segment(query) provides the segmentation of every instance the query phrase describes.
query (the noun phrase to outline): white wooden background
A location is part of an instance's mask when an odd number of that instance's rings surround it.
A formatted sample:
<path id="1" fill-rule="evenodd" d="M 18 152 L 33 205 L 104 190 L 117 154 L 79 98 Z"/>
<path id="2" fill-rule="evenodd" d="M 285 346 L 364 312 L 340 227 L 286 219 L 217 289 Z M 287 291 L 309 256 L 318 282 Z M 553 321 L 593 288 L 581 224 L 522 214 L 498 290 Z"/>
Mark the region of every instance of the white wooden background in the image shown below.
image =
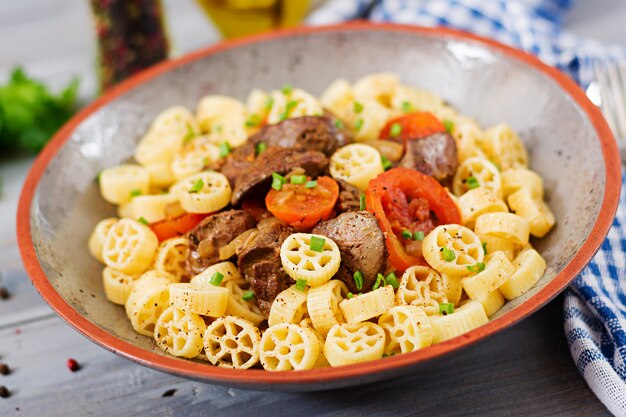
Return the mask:
<path id="1" fill-rule="evenodd" d="M 102 349 L 85 339 L 60 320 L 40 298 L 23 270 L 16 245 L 15 228 L 16 205 L 22 183 L 32 159 L 0 155 L 0 177 L 4 183 L 0 201 L 0 285 L 8 287 L 13 297 L 6 301 L 0 300 L 0 360 L 9 364 L 13 370 L 12 375 L 0 376 L 0 385 L 6 385 L 13 393 L 9 399 L 0 399 L 0 416 L 132 416 L 136 415 L 179 416 L 221 415 L 294 416 L 428 415 L 467 416 L 545 415 L 584 416 L 607 415 L 606 409 L 598 402 L 577 372 L 568 352 L 562 329 L 562 299 L 558 298 L 531 318 L 473 348 L 437 363 L 417 375 L 368 386 L 319 393 L 283 394 L 236 390 L 199 383 L 164 374 L 136 365 Z M 60 89 L 74 74 L 81 77 L 81 99 L 86 102 L 94 96 L 96 89 L 94 66 L 95 52 L 87 1 L 65 0 L 0 0 L 0 83 L 16 64 L 24 65 L 29 73 Z M 568 26 L 580 34 L 626 44 L 626 0 L 581 0 L 568 18 Z M 182 53 L 216 41 L 218 35 L 191 0 L 165 0 L 175 53 Z M 84 367 L 80 372 L 72 373 L 65 367 L 68 357 L 76 358 Z M 172 397 L 162 397 L 163 392 L 177 390 Z"/>

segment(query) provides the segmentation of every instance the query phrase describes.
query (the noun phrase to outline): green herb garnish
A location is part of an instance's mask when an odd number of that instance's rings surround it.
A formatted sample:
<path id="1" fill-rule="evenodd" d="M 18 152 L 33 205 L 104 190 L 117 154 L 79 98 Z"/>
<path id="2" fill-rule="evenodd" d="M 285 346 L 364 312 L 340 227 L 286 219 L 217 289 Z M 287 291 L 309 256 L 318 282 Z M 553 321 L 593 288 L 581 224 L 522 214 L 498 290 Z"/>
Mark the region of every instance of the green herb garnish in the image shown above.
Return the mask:
<path id="1" fill-rule="evenodd" d="M 273 173 L 272 174 L 272 183 L 271 187 L 276 190 L 278 191 L 282 190 L 282 186 L 286 183 L 286 181 L 285 177 L 275 172 Z"/>
<path id="2" fill-rule="evenodd" d="M 402 110 L 404 113 L 408 113 L 412 111 L 413 109 L 413 105 L 408 101 L 403 101 L 402 104 Z"/>
<path id="3" fill-rule="evenodd" d="M 245 123 L 246 126 L 249 127 L 254 127 L 259 126 L 262 121 L 261 117 L 255 114 L 252 114 Z"/>
<path id="4" fill-rule="evenodd" d="M 444 261 L 449 262 L 453 261 L 456 259 L 456 255 L 454 250 L 450 249 L 446 248 L 448 247 L 443 247 L 441 251 L 442 251 L 442 256 Z"/>
<path id="5" fill-rule="evenodd" d="M 222 273 L 218 272 L 214 272 L 211 277 L 209 281 L 210 284 L 214 286 L 220 286 L 224 276 Z"/>
<path id="6" fill-rule="evenodd" d="M 296 289 L 303 291 L 305 290 L 307 284 L 307 280 L 305 279 L 298 279 L 296 282 Z"/>
<path id="7" fill-rule="evenodd" d="M 260 142 L 255 145 L 255 156 L 257 156 L 264 152 L 267 148 L 267 144 L 263 142 Z"/>
<path id="8" fill-rule="evenodd" d="M 141 190 L 137 189 L 133 189 L 135 190 L 130 191 L 130 196 L 131 198 L 139 196 L 142 194 Z"/>
<path id="9" fill-rule="evenodd" d="M 290 94 L 293 90 L 293 88 L 291 84 L 285 84 L 281 89 L 282 93 L 286 95 Z"/>
<path id="10" fill-rule="evenodd" d="M 354 126 L 356 130 L 360 130 L 362 127 L 364 122 L 362 118 L 359 117 L 356 121 Z"/>
<path id="11" fill-rule="evenodd" d="M 204 182 L 202 179 L 198 179 L 189 190 L 189 193 L 197 193 L 201 191 L 204 187 Z"/>
<path id="12" fill-rule="evenodd" d="M 479 273 L 485 270 L 485 264 L 482 262 L 477 262 L 476 264 L 472 265 L 468 265 L 467 268 L 470 271 L 475 273 Z"/>
<path id="13" fill-rule="evenodd" d="M 452 303 L 443 303 L 439 304 L 439 311 L 441 315 L 446 315 L 454 313 L 454 304 Z"/>
<path id="14" fill-rule="evenodd" d="M 373 286 L 372 285 L 372 290 L 375 290 L 379 288 L 379 287 L 383 287 L 387 285 L 384 275 L 378 272 L 376 280 Z"/>
<path id="15" fill-rule="evenodd" d="M 423 241 L 425 236 L 423 231 L 418 231 L 414 233 L 414 240 L 421 241 Z"/>
<path id="16" fill-rule="evenodd" d="M 220 150 L 220 157 L 224 158 L 225 157 L 229 155 L 232 150 L 232 148 L 229 142 L 224 142 L 222 143 L 221 143 L 219 148 Z"/>
<path id="17" fill-rule="evenodd" d="M 393 123 L 390 128 L 390 136 L 393 137 L 397 137 L 402 131 L 402 125 L 399 123 Z"/>
<path id="18" fill-rule="evenodd" d="M 355 101 L 353 107 L 355 113 L 361 113 L 363 110 L 363 105 L 359 102 Z"/>
<path id="19" fill-rule="evenodd" d="M 413 235 L 411 231 L 407 230 L 403 230 L 401 234 L 404 239 L 411 240 L 413 239 Z"/>
<path id="20" fill-rule="evenodd" d="M 255 294 L 254 291 L 244 291 L 242 295 L 242 299 L 246 301 L 251 300 L 255 298 Z"/>
<path id="21" fill-rule="evenodd" d="M 482 244 L 483 250 L 485 255 L 487 255 L 488 251 L 487 250 L 487 242 L 483 242 Z"/>
<path id="22" fill-rule="evenodd" d="M 386 284 L 390 285 L 395 289 L 396 289 L 400 286 L 399 285 L 395 272 L 390 272 L 385 278 Z"/>
<path id="23" fill-rule="evenodd" d="M 307 179 L 305 175 L 292 175 L 290 178 L 291 185 L 292 184 L 303 184 L 305 183 Z"/>
<path id="24" fill-rule="evenodd" d="M 442 122 L 447 133 L 451 134 L 454 127 L 454 122 L 451 120 L 447 120 L 447 119 Z"/>
<path id="25" fill-rule="evenodd" d="M 295 100 L 291 100 L 286 104 L 284 112 L 280 115 L 280 121 L 282 121 L 286 120 L 289 114 L 298 103 L 299 102 Z"/>
<path id="26" fill-rule="evenodd" d="M 310 245 L 309 244 L 310 250 L 317 252 L 322 252 L 325 244 L 325 239 L 320 237 L 315 236 L 311 236 Z"/>
<path id="27" fill-rule="evenodd" d="M 142 215 L 138 220 L 138 222 L 144 225 L 149 225 L 149 223 L 147 219 L 145 219 Z"/>
<path id="28" fill-rule="evenodd" d="M 383 167 L 385 171 L 391 168 L 394 165 L 383 155 L 381 155 L 381 162 Z"/>
<path id="29" fill-rule="evenodd" d="M 359 201 L 360 205 L 360 210 L 365 210 L 366 208 L 366 198 L 365 194 L 361 194 L 360 197 Z"/>
<path id="30" fill-rule="evenodd" d="M 339 129 L 343 129 L 344 125 L 342 121 L 338 119 L 335 119 L 334 123 L 336 128 Z"/>
<path id="31" fill-rule="evenodd" d="M 317 185 L 317 181 L 315 180 L 310 180 L 312 181 L 307 181 L 305 184 L 305 188 L 310 188 L 308 189 L 315 188 Z"/>
<path id="32" fill-rule="evenodd" d="M 354 272 L 353 277 L 355 284 L 356 287 L 359 291 L 362 290 L 363 284 L 363 279 L 364 281 L 363 275 L 361 271 L 358 270 Z"/>
<path id="33" fill-rule="evenodd" d="M 477 179 L 473 176 L 470 176 L 465 179 L 466 186 L 467 184 L 468 189 L 474 189 L 479 187 L 480 185 Z"/>

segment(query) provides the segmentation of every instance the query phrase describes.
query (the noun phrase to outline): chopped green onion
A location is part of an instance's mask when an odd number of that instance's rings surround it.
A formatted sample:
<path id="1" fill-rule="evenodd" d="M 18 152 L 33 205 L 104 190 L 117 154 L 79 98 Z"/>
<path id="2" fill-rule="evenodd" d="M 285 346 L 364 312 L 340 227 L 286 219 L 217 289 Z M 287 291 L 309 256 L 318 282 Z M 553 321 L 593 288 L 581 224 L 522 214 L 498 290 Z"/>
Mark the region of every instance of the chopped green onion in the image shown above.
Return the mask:
<path id="1" fill-rule="evenodd" d="M 381 162 L 385 171 L 389 169 L 393 166 L 391 162 L 383 155 L 381 155 Z"/>
<path id="2" fill-rule="evenodd" d="M 102 171 L 99 171 L 96 175 L 95 179 L 98 184 L 100 183 L 100 179 L 101 177 Z"/>
<path id="3" fill-rule="evenodd" d="M 196 135 L 191 126 L 190 123 L 187 123 L 186 125 L 187 129 L 187 133 L 185 137 L 184 138 L 184 142 L 187 142 L 193 139 Z"/>
<path id="4" fill-rule="evenodd" d="M 414 240 L 421 241 L 423 241 L 425 236 L 423 231 L 418 231 L 414 233 Z"/>
<path id="5" fill-rule="evenodd" d="M 245 123 L 246 126 L 249 127 L 254 127 L 258 126 L 261 122 L 262 121 L 259 115 L 254 114 L 249 117 L 249 118 Z"/>
<path id="6" fill-rule="evenodd" d="M 271 187 L 276 190 L 278 191 L 282 190 L 282 186 L 286 183 L 286 181 L 285 177 L 275 172 L 273 173 L 272 174 L 272 183 Z"/>
<path id="7" fill-rule="evenodd" d="M 339 129 L 343 129 L 344 125 L 342 121 L 338 119 L 335 119 L 334 123 L 336 128 Z"/>
<path id="8" fill-rule="evenodd" d="M 488 251 L 487 250 L 487 242 L 483 242 L 482 244 L 483 250 L 485 255 L 487 255 Z"/>
<path id="9" fill-rule="evenodd" d="M 412 111 L 413 109 L 413 108 L 412 104 L 408 101 L 403 101 L 402 104 L 402 109 L 404 113 L 408 113 Z"/>
<path id="10" fill-rule="evenodd" d="M 451 120 L 447 120 L 447 119 L 443 121 L 443 124 L 447 133 L 451 134 L 454 127 L 454 122 Z"/>
<path id="11" fill-rule="evenodd" d="M 224 142 L 222 143 L 221 143 L 219 148 L 220 150 L 220 157 L 224 158 L 225 157 L 230 154 L 230 153 L 232 149 L 230 144 L 228 143 L 230 142 Z"/>
<path id="12" fill-rule="evenodd" d="M 390 272 L 385 278 L 386 284 L 390 285 L 395 289 L 397 289 L 399 286 L 395 272 Z"/>
<path id="13" fill-rule="evenodd" d="M 397 137 L 402 131 L 402 125 L 399 123 L 394 123 L 391 125 L 390 132 L 391 137 Z"/>
<path id="14" fill-rule="evenodd" d="M 440 314 L 445 315 L 451 314 L 454 313 L 454 304 L 452 303 L 442 303 L 440 304 L 439 305 L 439 310 Z"/>
<path id="15" fill-rule="evenodd" d="M 274 98 L 270 96 L 269 96 L 265 104 L 265 108 L 266 110 L 270 110 L 272 107 L 274 103 Z"/>
<path id="16" fill-rule="evenodd" d="M 263 142 L 260 142 L 255 145 L 255 155 L 257 156 L 264 152 L 267 148 L 267 144 Z"/>
<path id="17" fill-rule="evenodd" d="M 476 264 L 467 266 L 467 269 L 472 272 L 479 273 L 485 270 L 485 264 L 482 262 L 477 262 Z"/>
<path id="18" fill-rule="evenodd" d="M 470 176 L 465 179 L 465 182 L 469 189 L 474 189 L 479 187 L 480 185 L 477 179 L 473 176 Z"/>
<path id="19" fill-rule="evenodd" d="M 383 287 L 387 285 L 384 275 L 378 272 L 376 280 L 372 288 L 372 290 L 375 290 L 382 286 Z"/>
<path id="20" fill-rule="evenodd" d="M 362 118 L 359 117 L 356 121 L 354 126 L 356 130 L 360 130 L 362 127 L 364 122 Z"/>
<path id="21" fill-rule="evenodd" d="M 304 184 L 307 180 L 306 176 L 304 175 L 292 175 L 290 178 L 291 185 L 292 184 Z"/>
<path id="22" fill-rule="evenodd" d="M 317 185 L 317 181 L 315 180 L 310 180 L 312 181 L 307 181 L 305 184 L 305 188 L 315 188 Z"/>
<path id="23" fill-rule="evenodd" d="M 143 216 L 138 219 L 138 222 L 144 225 L 148 225 L 149 223 L 147 219 L 146 220 Z"/>
<path id="24" fill-rule="evenodd" d="M 354 272 L 353 276 L 356 287 L 359 291 L 362 290 L 363 284 L 363 275 L 361 271 L 358 270 Z"/>
<path id="25" fill-rule="evenodd" d="M 443 247 L 442 250 L 442 256 L 444 261 L 449 262 L 453 261 L 456 259 L 456 255 L 454 250 L 450 249 L 446 248 L 448 247 Z"/>
<path id="26" fill-rule="evenodd" d="M 292 85 L 287 83 L 288 84 L 283 85 L 283 86 L 281 89 L 282 93 L 286 95 L 290 94 L 293 90 L 293 89 Z"/>
<path id="27" fill-rule="evenodd" d="M 366 208 L 366 198 L 365 194 L 361 194 L 360 197 L 360 210 L 365 210 Z"/>
<path id="28" fill-rule="evenodd" d="M 307 284 L 307 280 L 305 279 L 298 279 L 296 282 L 296 289 L 303 291 L 305 290 Z"/>
<path id="29" fill-rule="evenodd" d="M 403 238 L 408 240 L 412 240 L 413 236 L 412 232 L 408 230 L 403 230 L 401 234 Z"/>
<path id="30" fill-rule="evenodd" d="M 214 286 L 220 286 L 224 276 L 222 273 L 218 272 L 214 272 L 211 277 L 209 281 L 210 284 Z"/>
<path id="31" fill-rule="evenodd" d="M 189 193 L 197 193 L 201 191 L 204 187 L 204 182 L 202 179 L 198 179 L 189 190 Z"/>
<path id="32" fill-rule="evenodd" d="M 355 114 L 356 113 L 361 113 L 363 110 L 363 105 L 359 102 L 355 101 L 353 106 Z"/>
<path id="33" fill-rule="evenodd" d="M 326 239 L 315 236 L 311 236 L 310 245 L 309 244 L 310 250 L 317 252 L 322 252 L 325 244 L 325 240 Z"/>
<path id="34" fill-rule="evenodd" d="M 222 131 L 222 125 L 220 124 L 218 124 L 214 126 L 214 130 L 218 133 L 221 133 Z"/>
<path id="35" fill-rule="evenodd" d="M 244 291 L 242 295 L 242 299 L 246 301 L 251 300 L 255 298 L 255 294 L 254 291 Z"/>
<path id="36" fill-rule="evenodd" d="M 350 299 L 354 297 L 354 294 L 350 292 L 347 294 L 347 298 Z"/>
<path id="37" fill-rule="evenodd" d="M 130 192 L 131 199 L 133 197 L 140 196 L 142 194 L 141 190 L 137 189 L 135 189 Z"/>
<path id="38" fill-rule="evenodd" d="M 204 166 L 208 166 L 210 162 L 208 157 L 204 157 L 202 161 L 203 165 Z"/>
<path id="39" fill-rule="evenodd" d="M 298 101 L 294 100 L 289 100 L 291 101 L 287 102 L 284 112 L 280 115 L 280 121 L 284 121 L 287 118 L 289 114 L 298 103 Z"/>

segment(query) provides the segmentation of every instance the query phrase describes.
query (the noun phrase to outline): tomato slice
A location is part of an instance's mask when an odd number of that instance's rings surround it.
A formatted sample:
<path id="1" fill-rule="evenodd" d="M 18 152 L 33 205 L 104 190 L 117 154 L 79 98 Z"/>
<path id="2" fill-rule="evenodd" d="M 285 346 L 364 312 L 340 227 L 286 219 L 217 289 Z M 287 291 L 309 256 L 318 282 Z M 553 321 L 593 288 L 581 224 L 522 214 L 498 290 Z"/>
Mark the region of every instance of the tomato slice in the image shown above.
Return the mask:
<path id="1" fill-rule="evenodd" d="M 406 140 L 419 139 L 433 134 L 446 132 L 445 126 L 431 112 L 413 112 L 395 118 L 388 121 L 379 134 L 380 139 L 391 139 Z M 393 128 L 394 125 L 399 125 L 400 129 L 398 134 L 398 128 Z"/>
<path id="2" fill-rule="evenodd" d="M 329 218 L 333 210 L 339 194 L 339 189 L 338 185 L 332 178 L 323 176 L 316 179 L 317 183 L 315 187 L 311 188 L 306 188 L 305 184 L 295 184 L 287 183 L 283 185 L 281 190 L 271 189 L 267 195 L 265 200 L 267 208 L 275 217 L 300 230 L 310 229 L 320 221 Z"/>
<path id="3" fill-rule="evenodd" d="M 183 235 L 194 228 L 205 218 L 210 214 L 185 213 L 175 218 L 162 221 L 150 224 L 150 227 L 155 234 L 160 242 L 175 237 Z"/>
<path id="4" fill-rule="evenodd" d="M 433 178 L 410 168 L 398 167 L 385 172 L 371 180 L 366 191 L 366 209 L 374 215 L 386 237 L 386 245 L 388 249 L 390 262 L 397 270 L 402 271 L 414 265 L 426 265 L 421 253 L 421 245 L 415 248 L 418 241 L 402 238 L 402 231 L 407 230 L 413 233 L 420 232 L 426 234 L 436 227 L 442 224 L 460 224 L 461 220 L 457 207 L 444 188 Z"/>

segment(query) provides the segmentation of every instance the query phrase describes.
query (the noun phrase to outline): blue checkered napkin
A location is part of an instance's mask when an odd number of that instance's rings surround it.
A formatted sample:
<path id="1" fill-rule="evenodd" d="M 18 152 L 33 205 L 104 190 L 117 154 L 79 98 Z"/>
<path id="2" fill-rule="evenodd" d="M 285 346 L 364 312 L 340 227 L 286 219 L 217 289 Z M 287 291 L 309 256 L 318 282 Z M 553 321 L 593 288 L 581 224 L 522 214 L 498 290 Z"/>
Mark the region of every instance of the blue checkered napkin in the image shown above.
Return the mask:
<path id="1" fill-rule="evenodd" d="M 626 59 L 626 49 L 616 45 L 609 45 L 592 40 L 579 38 L 561 30 L 561 22 L 566 11 L 575 0 L 377 0 L 329 0 L 324 6 L 314 12 L 307 21 L 311 24 L 331 24 L 357 18 L 368 18 L 373 21 L 392 22 L 425 26 L 447 26 L 494 39 L 506 44 L 514 46 L 536 55 L 548 64 L 559 68 L 571 76 L 584 87 L 594 80 L 593 69 L 594 64 L 600 61 Z"/>

